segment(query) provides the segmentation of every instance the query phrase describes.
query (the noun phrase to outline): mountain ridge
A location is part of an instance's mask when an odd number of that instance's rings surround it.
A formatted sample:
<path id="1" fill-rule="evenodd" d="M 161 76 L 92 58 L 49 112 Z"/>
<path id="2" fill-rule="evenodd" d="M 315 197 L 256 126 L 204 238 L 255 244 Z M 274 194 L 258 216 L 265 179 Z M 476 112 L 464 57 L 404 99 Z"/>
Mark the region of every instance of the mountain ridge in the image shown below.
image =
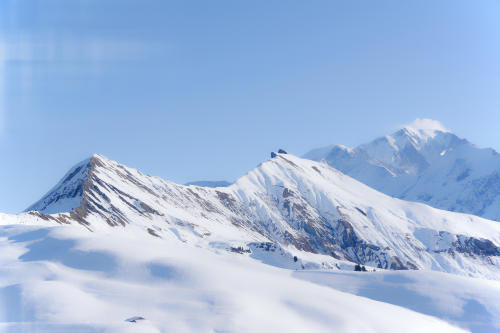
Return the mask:
<path id="1" fill-rule="evenodd" d="M 87 178 L 81 178 L 82 169 L 75 173 L 73 167 L 63 179 L 62 184 L 74 184 L 73 180 L 80 180 L 82 192 L 80 205 L 72 210 L 54 213 L 53 207 L 70 207 L 63 202 L 75 198 L 58 194 L 68 193 L 65 186 L 55 187 L 62 191 L 51 196 L 60 199 L 39 211 L 29 211 L 28 215 L 61 224 L 79 224 L 92 231 L 120 227 L 133 228 L 159 238 L 175 235 L 180 241 L 196 244 L 223 244 L 227 248 L 248 248 L 258 252 L 263 243 L 275 244 L 286 252 L 294 249 L 314 254 L 328 255 L 333 261 L 342 260 L 387 269 L 434 269 L 456 273 L 492 277 L 499 276 L 500 236 L 500 225 L 474 216 L 441 211 L 421 204 L 401 201 L 376 191 L 325 164 L 302 159 L 289 154 L 277 154 L 252 170 L 228 187 L 218 188 L 179 185 L 157 177 L 149 176 L 95 154 L 87 164 Z"/>

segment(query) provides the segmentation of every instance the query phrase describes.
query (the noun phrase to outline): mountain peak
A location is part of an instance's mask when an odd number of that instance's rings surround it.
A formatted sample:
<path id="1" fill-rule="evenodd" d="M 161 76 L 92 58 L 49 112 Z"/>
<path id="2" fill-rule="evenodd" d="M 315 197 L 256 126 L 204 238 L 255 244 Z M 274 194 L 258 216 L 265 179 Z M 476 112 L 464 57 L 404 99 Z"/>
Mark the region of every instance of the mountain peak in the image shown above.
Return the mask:
<path id="1" fill-rule="evenodd" d="M 392 134 L 355 147 L 351 155 L 330 147 L 306 154 L 305 157 L 318 161 L 325 160 L 329 165 L 354 178 L 376 189 L 399 199 L 419 201 L 438 208 L 474 214 L 500 221 L 500 197 L 498 189 L 500 185 L 500 157 L 493 149 L 480 149 L 468 141 L 457 136 L 436 120 L 418 118 L 410 124 L 403 126 Z"/>
<path id="2" fill-rule="evenodd" d="M 55 213 L 72 210 L 80 205 L 83 191 L 83 183 L 85 179 L 87 179 L 89 171 L 96 158 L 94 154 L 93 156 L 78 163 L 70 169 L 56 185 L 51 189 L 39 200 L 26 209 L 26 211 L 38 211 L 50 214 Z"/>
<path id="3" fill-rule="evenodd" d="M 91 163 L 92 164 L 102 162 L 100 163 L 112 161 L 106 157 L 105 156 L 100 154 L 94 153 L 89 159 L 89 160 Z"/>
<path id="4" fill-rule="evenodd" d="M 88 178 L 91 171 L 96 165 L 102 165 L 109 161 L 107 158 L 99 154 L 93 154 L 92 156 L 85 159 L 73 166 L 54 187 L 47 192 L 41 199 L 30 206 L 24 211 L 39 211 L 48 214 L 52 214 L 72 211 L 76 207 L 80 206 L 82 199 L 84 188 L 84 183 Z"/>
<path id="5" fill-rule="evenodd" d="M 451 132 L 438 121 L 436 120 L 425 118 L 418 118 L 410 124 L 402 126 L 402 130 L 403 129 L 411 133 L 411 135 L 416 136 L 421 139 L 425 139 L 434 138 L 438 132 L 448 133 Z"/>

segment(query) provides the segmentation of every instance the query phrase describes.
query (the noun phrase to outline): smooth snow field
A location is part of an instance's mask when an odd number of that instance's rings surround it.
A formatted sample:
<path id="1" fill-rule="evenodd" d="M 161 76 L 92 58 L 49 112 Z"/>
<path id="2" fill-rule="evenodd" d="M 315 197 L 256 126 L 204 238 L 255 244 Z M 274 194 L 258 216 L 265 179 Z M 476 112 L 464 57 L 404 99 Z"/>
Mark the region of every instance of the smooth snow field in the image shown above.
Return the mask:
<path id="1" fill-rule="evenodd" d="M 393 271 L 359 272 L 328 270 L 283 269 L 255 260 L 248 253 L 239 254 L 209 246 L 185 244 L 174 237 L 161 239 L 149 236 L 132 228 L 117 228 L 110 232 L 82 232 L 82 226 L 47 227 L 20 225 L 2 225 L 0 231 L 0 332 L 290 332 L 500 332 L 500 282 L 429 271 Z"/>

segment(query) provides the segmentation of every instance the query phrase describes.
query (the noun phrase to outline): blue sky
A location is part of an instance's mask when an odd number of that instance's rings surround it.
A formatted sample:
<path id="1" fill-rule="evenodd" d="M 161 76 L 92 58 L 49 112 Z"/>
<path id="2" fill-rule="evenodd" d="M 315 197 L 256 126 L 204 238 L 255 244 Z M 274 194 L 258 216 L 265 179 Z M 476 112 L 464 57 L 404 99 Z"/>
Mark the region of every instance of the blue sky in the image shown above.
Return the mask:
<path id="1" fill-rule="evenodd" d="M 500 1 L 212 1 L 93 0 L 85 1 L 51 0 L 27 1 L 2 0 L 0 6 L 0 152 L 3 159 L 0 165 L 0 212 L 16 213 L 43 195 L 72 165 L 96 152 L 148 173 L 181 183 L 193 180 L 234 180 L 267 158 L 270 151 L 283 147 L 299 156 L 312 148 L 334 143 L 353 146 L 392 131 L 399 125 L 424 117 L 436 119 L 456 133 L 479 145 L 500 149 L 500 42 Z"/>

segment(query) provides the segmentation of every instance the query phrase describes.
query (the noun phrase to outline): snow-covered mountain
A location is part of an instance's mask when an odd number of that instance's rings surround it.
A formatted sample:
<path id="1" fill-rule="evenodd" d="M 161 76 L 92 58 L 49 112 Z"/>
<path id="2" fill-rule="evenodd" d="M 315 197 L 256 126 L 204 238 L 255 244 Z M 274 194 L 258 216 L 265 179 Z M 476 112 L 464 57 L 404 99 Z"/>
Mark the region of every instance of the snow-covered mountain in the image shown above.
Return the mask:
<path id="1" fill-rule="evenodd" d="M 158 238 L 174 237 L 185 243 L 243 253 L 250 253 L 255 258 L 284 267 L 339 267 L 346 263 L 360 263 L 377 268 L 390 269 L 429 269 L 479 277 L 500 278 L 500 224 L 471 215 L 442 211 L 422 204 L 403 201 L 389 197 L 322 163 L 296 157 L 289 154 L 279 153 L 227 187 L 215 188 L 179 185 L 156 177 L 149 176 L 98 155 L 80 163 L 71 170 L 54 189 L 29 208 L 29 212 L 17 218 L 37 218 L 47 223 L 78 224 L 92 231 L 108 230 L 123 227 Z"/>
<path id="2" fill-rule="evenodd" d="M 428 119 L 417 119 L 413 124 L 404 127 L 392 134 L 354 148 L 338 145 L 317 149 L 308 153 L 303 157 L 318 161 L 326 161 L 329 165 L 358 180 L 378 190 L 395 197 L 406 200 L 423 202 L 434 207 L 452 211 L 468 213 L 494 220 L 500 221 L 500 155 L 494 150 L 489 148 L 481 149 L 464 139 L 458 137 L 436 121 Z"/>
<path id="3" fill-rule="evenodd" d="M 143 174 L 97 154 L 73 167 L 54 188 L 24 213 L 17 215 L 0 214 L 0 332 L 257 332 L 366 332 L 494 332 L 500 330 L 500 311 L 498 300 L 500 293 L 500 224 L 476 216 L 444 211 L 422 204 L 394 199 L 359 182 L 326 164 L 278 153 L 229 186 L 216 188 L 181 185 Z M 354 272 L 355 263 L 365 264 L 368 272 Z"/>

